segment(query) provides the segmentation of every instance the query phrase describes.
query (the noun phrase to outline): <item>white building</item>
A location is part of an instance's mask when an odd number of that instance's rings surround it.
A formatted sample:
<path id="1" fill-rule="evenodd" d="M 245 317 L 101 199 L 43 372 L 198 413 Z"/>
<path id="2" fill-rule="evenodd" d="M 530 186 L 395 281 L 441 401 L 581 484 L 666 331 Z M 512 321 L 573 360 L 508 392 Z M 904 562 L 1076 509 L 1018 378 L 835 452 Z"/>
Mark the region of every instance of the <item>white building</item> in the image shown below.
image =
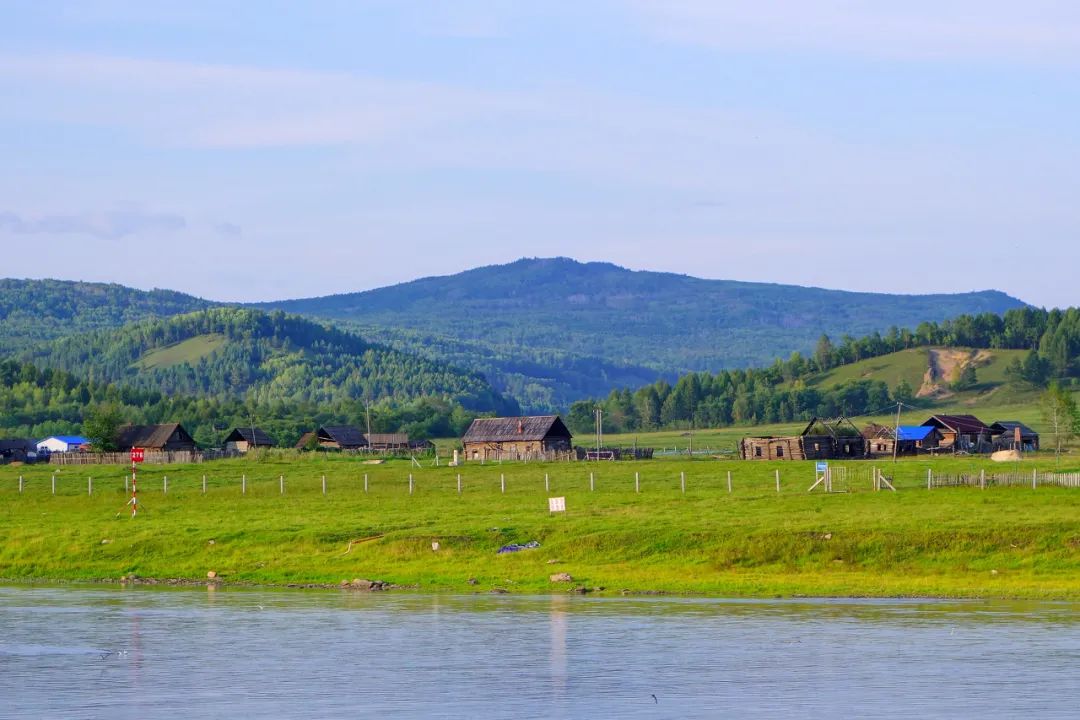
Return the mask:
<path id="1" fill-rule="evenodd" d="M 89 446 L 89 442 L 86 438 L 79 436 L 52 436 L 38 442 L 36 445 L 38 453 L 42 454 L 70 452 L 84 449 Z"/>

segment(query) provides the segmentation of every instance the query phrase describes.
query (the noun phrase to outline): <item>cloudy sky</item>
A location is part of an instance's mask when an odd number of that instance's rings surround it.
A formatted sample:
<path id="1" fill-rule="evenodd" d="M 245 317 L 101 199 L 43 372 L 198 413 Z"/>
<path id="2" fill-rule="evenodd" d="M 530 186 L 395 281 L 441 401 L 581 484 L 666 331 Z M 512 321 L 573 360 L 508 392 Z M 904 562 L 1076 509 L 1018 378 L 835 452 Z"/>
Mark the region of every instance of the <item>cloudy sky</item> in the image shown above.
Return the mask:
<path id="1" fill-rule="evenodd" d="M 352 291 L 529 256 L 563 256 L 713 277 L 895 292 L 934 292 L 997 288 L 1044 306 L 1080 303 L 1080 4 L 1061 0 L 968 0 L 729 2 L 722 0 L 610 0 L 528 3 L 496 0 L 186 3 L 40 0 L 6 4 L 0 35 L 0 241 L 7 250 L 2 275 L 114 281 L 140 287 L 168 287 L 222 300 L 254 300 Z"/>

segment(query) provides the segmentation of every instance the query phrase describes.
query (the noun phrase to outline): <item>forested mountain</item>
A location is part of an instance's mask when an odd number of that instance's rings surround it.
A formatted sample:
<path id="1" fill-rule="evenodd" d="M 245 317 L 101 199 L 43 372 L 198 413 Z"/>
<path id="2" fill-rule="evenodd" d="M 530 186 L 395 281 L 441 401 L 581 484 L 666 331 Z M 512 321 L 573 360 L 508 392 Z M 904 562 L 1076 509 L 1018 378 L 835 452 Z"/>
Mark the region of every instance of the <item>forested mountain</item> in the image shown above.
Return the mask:
<path id="1" fill-rule="evenodd" d="M 875 333 L 857 340 L 849 337 L 835 344 L 826 336 L 820 337 L 811 356 L 793 353 L 787 361 L 777 360 L 767 368 L 686 373 L 673 384 L 661 381 L 633 389 L 614 390 L 604 399 L 578 401 L 569 409 L 568 423 L 574 432 L 590 432 L 595 405 L 604 408 L 605 427 L 611 432 L 783 422 L 807 420 L 814 416 L 857 415 L 880 412 L 896 402 L 931 406 L 955 393 L 966 393 L 974 402 L 1005 386 L 1030 393 L 1055 382 L 1068 389 L 1080 385 L 1080 309 L 1052 310 L 1021 308 L 998 314 L 963 315 L 940 323 L 923 322 L 913 331 L 893 328 L 883 336 Z M 952 370 L 934 377 L 936 368 L 927 358 L 947 354 L 958 360 Z M 864 361 L 894 354 L 900 355 L 886 373 Z M 898 367 L 919 359 L 902 351 L 924 348 L 920 369 Z M 840 371 L 860 363 L 864 365 L 858 373 Z M 984 385 L 982 373 L 993 377 L 993 386 Z M 881 377 L 901 377 L 891 386 Z M 924 387 L 915 384 L 921 377 Z"/>
<path id="2" fill-rule="evenodd" d="M 270 303 L 262 305 L 347 324 L 397 347 L 443 356 L 483 369 L 498 389 L 506 389 L 531 408 L 559 407 L 580 396 L 636 384 L 647 374 L 671 379 L 685 371 L 761 366 L 794 351 L 809 352 L 821 333 L 856 336 L 885 331 L 889 326 L 912 327 L 924 321 L 939 321 L 965 313 L 1000 313 L 1025 304 L 998 291 L 943 295 L 883 295 L 770 284 L 701 279 L 668 273 L 631 271 L 608 263 L 580 263 L 566 258 L 525 259 L 506 265 L 479 268 L 450 276 L 428 278 L 367 292 Z"/>
<path id="3" fill-rule="evenodd" d="M 518 401 L 528 411 L 565 409 L 572 401 L 626 387 L 638 387 L 660 379 L 672 382 L 684 372 L 764 366 L 795 351 L 809 353 L 822 331 L 838 338 L 884 332 L 889 326 L 912 327 L 924 321 L 940 321 L 966 313 L 1000 313 L 1024 304 L 1000 292 L 912 296 L 855 293 L 790 286 L 702 279 L 667 273 L 635 272 L 607 263 L 584 263 L 558 258 L 524 260 L 443 277 L 428 278 L 367 292 L 258 304 L 259 308 L 285 310 L 332 323 L 401 353 L 420 355 L 442 368 L 449 364 L 483 374 L 495 390 Z M 169 317 L 220 304 L 169 291 L 137 291 L 122 286 L 54 281 L 0 280 L 0 357 L 27 351 L 44 340 L 124 325 L 134 320 Z M 110 358 L 70 364 L 100 378 L 133 381 L 135 362 L 153 373 L 147 383 L 187 393 L 212 394 L 245 386 L 255 367 L 243 368 L 244 350 L 229 342 L 220 352 L 236 377 L 212 379 L 178 366 L 169 359 L 192 351 L 196 362 L 221 339 L 208 337 L 146 361 L 131 356 L 128 338 L 121 337 L 116 349 L 99 335 L 93 351 L 105 350 Z M 259 387 L 297 397 L 316 380 L 291 367 L 282 387 L 264 382 L 270 370 L 264 367 Z M 74 344 L 62 344 L 55 349 L 73 363 L 80 353 Z M 49 352 L 33 354 L 38 363 L 52 362 Z M 326 383 L 342 380 L 338 367 Z M 354 378 L 344 395 L 356 392 Z M 406 383 L 405 373 L 391 384 Z M 365 389 L 379 384 L 369 377 Z"/>
<path id="4" fill-rule="evenodd" d="M 170 290 L 141 291 L 115 284 L 92 283 L 49 280 L 0 279 L 0 356 L 41 341 L 104 328 L 113 328 L 147 318 L 164 317 L 190 312 L 212 306 L 211 302 Z"/>
<path id="5" fill-rule="evenodd" d="M 222 307 L 60 339 L 22 352 L 20 357 L 41 367 L 68 372 L 88 381 L 200 398 L 243 399 L 262 406 L 277 403 L 406 402 L 422 398 L 439 398 L 478 411 L 516 412 L 517 406 L 494 391 L 482 375 L 372 343 L 357 336 L 284 313 Z"/>

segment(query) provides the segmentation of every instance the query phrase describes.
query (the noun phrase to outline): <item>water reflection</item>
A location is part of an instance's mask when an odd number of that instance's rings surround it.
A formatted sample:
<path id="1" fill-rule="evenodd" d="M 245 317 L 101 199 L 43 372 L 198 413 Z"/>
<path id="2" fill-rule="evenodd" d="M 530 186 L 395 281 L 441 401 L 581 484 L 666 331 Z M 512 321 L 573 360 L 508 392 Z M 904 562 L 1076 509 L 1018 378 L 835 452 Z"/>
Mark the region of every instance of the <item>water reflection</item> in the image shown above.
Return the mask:
<path id="1" fill-rule="evenodd" d="M 733 601 L 639 598 L 383 595 L 346 592 L 128 589 L 0 588 L 0 714 L 15 717 L 149 717 L 177 709 L 200 716 L 347 717 L 382 715 L 397 717 L 853 717 L 1075 717 L 1080 703 L 1080 683 L 1064 682 L 1045 693 L 1045 681 L 1080 665 L 1080 605 L 1066 603 L 851 600 Z"/>

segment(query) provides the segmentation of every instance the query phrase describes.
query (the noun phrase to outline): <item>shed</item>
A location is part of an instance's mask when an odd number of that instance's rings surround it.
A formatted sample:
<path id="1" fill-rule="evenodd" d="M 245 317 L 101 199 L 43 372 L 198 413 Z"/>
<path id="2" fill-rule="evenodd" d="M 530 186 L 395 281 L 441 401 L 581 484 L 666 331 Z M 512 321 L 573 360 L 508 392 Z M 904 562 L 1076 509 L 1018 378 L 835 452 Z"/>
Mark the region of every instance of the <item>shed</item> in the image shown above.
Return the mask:
<path id="1" fill-rule="evenodd" d="M 37 452 L 45 454 L 71 452 L 84 450 L 88 448 L 90 443 L 87 438 L 80 436 L 65 436 L 51 436 L 40 441 L 36 445 Z"/>
<path id="2" fill-rule="evenodd" d="M 554 453 L 571 451 L 572 435 L 558 415 L 501 418 L 479 418 L 474 420 L 462 438 L 465 458 L 474 460 L 497 459 L 522 459 L 537 458 Z"/>
<path id="3" fill-rule="evenodd" d="M 250 448 L 270 447 L 274 445 L 272 438 L 259 427 L 236 427 L 225 437 L 224 446 L 227 451 L 246 453 Z"/>
<path id="4" fill-rule="evenodd" d="M 117 448 L 121 451 L 127 451 L 133 448 L 164 451 L 194 451 L 196 447 L 193 437 L 178 423 L 167 423 L 151 425 L 126 425 L 119 429 L 117 439 Z"/>
<path id="5" fill-rule="evenodd" d="M 989 426 L 993 439 L 994 450 L 1018 450 L 1027 452 L 1039 450 L 1039 434 L 1029 427 L 1018 421 L 1004 420 L 1006 421 L 996 421 Z"/>
<path id="6" fill-rule="evenodd" d="M 740 457 L 747 460 L 779 460 L 858 459 L 865 458 L 867 453 L 867 442 L 857 428 L 846 417 L 832 418 L 814 417 L 799 436 L 776 437 L 772 436 L 743 438 L 740 444 Z"/>
<path id="7" fill-rule="evenodd" d="M 937 428 L 941 435 L 940 448 L 956 452 L 960 451 L 977 453 L 982 452 L 988 452 L 992 450 L 992 433 L 990 427 L 973 415 L 965 414 L 961 415 L 933 415 L 921 425 Z"/>
<path id="8" fill-rule="evenodd" d="M 295 447 L 299 449 L 305 449 L 310 446 L 313 439 L 317 442 L 319 448 L 325 449 L 348 450 L 357 450 L 366 448 L 368 444 L 363 432 L 352 426 L 323 426 L 303 434 Z"/>

